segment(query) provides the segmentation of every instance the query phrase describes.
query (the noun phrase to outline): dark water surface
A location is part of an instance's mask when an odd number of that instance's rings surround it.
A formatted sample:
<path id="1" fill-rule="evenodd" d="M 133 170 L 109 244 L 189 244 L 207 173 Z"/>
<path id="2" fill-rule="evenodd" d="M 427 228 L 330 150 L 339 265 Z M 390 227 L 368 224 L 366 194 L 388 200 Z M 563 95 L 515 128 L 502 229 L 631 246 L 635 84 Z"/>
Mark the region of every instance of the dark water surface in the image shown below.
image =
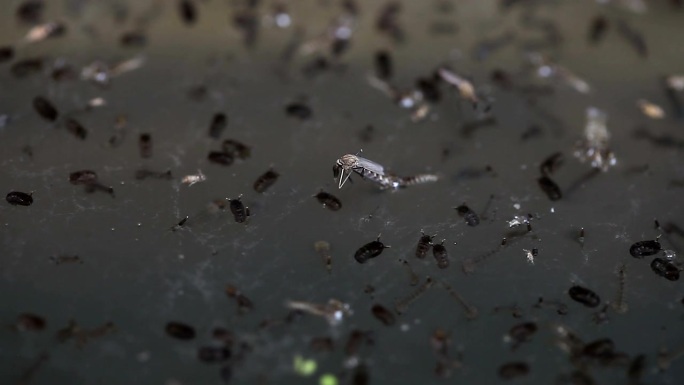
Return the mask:
<path id="1" fill-rule="evenodd" d="M 239 1 L 195 1 L 197 22 L 189 26 L 180 19 L 177 1 L 47 1 L 43 21 L 63 20 L 67 34 L 30 45 L 21 41 L 31 26 L 16 19 L 17 0 L 0 10 L 0 45 L 15 46 L 14 58 L 0 64 L 0 181 L 3 191 L 33 192 L 32 206 L 0 205 L 0 384 L 222 384 L 221 371 L 231 371 L 230 384 L 317 384 L 324 373 L 334 374 L 340 383 L 363 384 L 364 369 L 371 384 L 467 383 L 482 384 L 505 382 L 498 369 L 509 362 L 527 362 L 530 372 L 514 382 L 537 384 L 562 383 L 579 370 L 601 384 L 640 383 L 626 375 L 633 358 L 645 354 L 643 384 L 679 384 L 684 376 L 684 348 L 682 280 L 670 281 L 652 272 L 652 255 L 639 260 L 629 254 L 632 243 L 659 238 L 662 248 L 676 252 L 673 263 L 680 267 L 684 238 L 673 225 L 684 227 L 684 121 L 676 116 L 663 87 L 662 76 L 684 72 L 684 10 L 667 1 L 649 2 L 647 13 L 634 13 L 619 5 L 601 6 L 592 1 L 521 1 L 507 9 L 494 1 L 403 1 L 398 19 L 405 36 L 401 43 L 374 28 L 384 2 L 360 2 L 349 50 L 332 58 L 329 41 L 323 39 L 320 53 L 305 54 L 300 45 L 313 42 L 343 10 L 339 1 L 292 1 L 288 9 L 294 25 L 281 29 L 271 23 L 275 1 L 262 1 L 255 11 L 258 34 L 254 46 L 247 48 L 231 20 L 247 7 Z M 441 83 L 442 98 L 419 123 L 368 82 L 378 49 L 390 51 L 394 66 L 393 86 L 408 90 L 443 64 L 471 80 L 483 98 L 492 100 L 491 112 L 475 109 L 453 88 Z M 382 191 L 358 177 L 339 191 L 330 171 L 337 157 L 363 149 L 363 155 L 402 175 L 436 173 L 441 181 L 395 191 Z M 577 142 L 582 138 L 588 106 L 604 110 L 617 165 L 598 173 L 572 155 Z M 527 50 L 546 53 L 592 86 L 588 94 L 577 92 L 561 80 L 540 79 L 527 64 Z M 617 354 L 600 359 L 576 358 L 559 348 L 559 327 L 565 327 L 586 342 L 612 338 Z M 78 78 L 80 69 L 97 60 L 113 63 L 139 56 L 145 58 L 141 68 L 116 76 L 106 89 Z M 335 327 L 316 315 L 293 316 L 285 301 L 327 302 L 331 298 L 348 304 L 353 312 Z M 201 346 L 219 346 L 211 334 L 217 326 L 233 332 L 232 358 L 223 363 L 205 364 L 196 357 Z M 251 146 L 251 156 L 226 167 L 208 162 L 206 155 L 231 137 Z M 551 175 L 564 194 L 552 202 L 538 185 L 540 162 L 560 150 L 565 164 Z M 447 247 L 451 266 L 439 270 L 430 250 L 423 261 L 413 255 L 422 229 Z M 252 214 L 246 224 L 236 223 L 228 210 L 210 209 L 212 200 L 240 197 Z M 70 172 L 93 169 L 103 184 L 114 188 L 114 195 L 68 183 Z M 536 322 L 537 332 L 515 350 L 503 338 L 511 327 L 526 321 Z M 363 265 L 353 260 L 354 251 L 379 236 L 390 248 Z M 643 35 L 649 52 L 643 58 L 620 34 L 619 19 Z M 572 300 L 567 291 L 576 284 L 598 293 L 602 303 L 594 309 Z M 17 61 L 37 57 L 45 59 L 42 72 L 18 78 L 9 70 Z M 52 101 L 62 116 L 54 124 L 38 116 L 31 103 L 40 95 Z M 169 320 L 193 326 L 197 335 L 190 341 L 171 338 L 164 329 Z M 47 322 L 42 331 L 18 331 L 15 326 L 21 313 L 37 314 Z M 77 72 L 74 80 L 53 81 L 49 70 L 58 59 L 70 63 Z M 609 20 L 605 36 L 595 44 L 586 40 L 591 20 L 599 14 Z M 263 195 L 252 190 L 255 179 L 271 167 L 281 176 Z M 139 25 L 148 42 L 140 48 L 121 46 L 118 38 Z M 394 306 L 415 291 L 429 275 L 435 284 L 398 315 Z M 478 43 L 510 34 L 508 41 L 481 60 L 476 57 Z M 312 197 L 323 188 L 343 202 L 340 211 L 326 210 Z M 665 108 L 664 120 L 646 117 L 635 104 L 644 98 Z M 229 121 L 219 140 L 208 136 L 212 116 L 222 111 Z M 308 378 L 292 369 L 295 356 L 317 361 L 317 371 Z M 469 227 L 453 208 L 464 203 L 481 216 L 479 226 Z M 252 301 L 254 308 L 239 312 L 236 300 L 226 295 L 226 285 L 232 285 Z M 286 105 L 303 101 L 313 112 L 305 121 L 285 114 Z M 354 329 L 369 333 L 356 352 L 345 354 L 345 344 Z M 397 322 L 386 327 L 370 311 L 378 303 L 393 312 Z M 495 68 L 509 72 L 515 88 L 505 90 L 490 79 Z M 430 339 L 439 328 L 448 334 L 447 358 L 435 349 Z M 84 141 L 69 133 L 63 117 L 76 119 L 89 131 Z M 172 172 L 173 179 L 134 179 L 140 168 Z M 311 350 L 311 338 L 329 336 L 335 344 L 331 353 Z M 119 115 L 128 119 L 120 146 L 109 145 Z M 152 135 L 152 156 L 142 159 L 137 140 L 143 132 Z M 508 220 L 531 214 L 532 231 L 509 229 Z M 479 311 L 474 320 L 446 289 L 445 283 Z M 330 242 L 331 273 L 313 243 Z M 61 343 L 56 336 L 73 319 L 81 329 Z M 329 67 L 313 75 L 302 72 L 320 55 Z M 180 180 L 200 169 L 208 180 L 189 187 Z M 95 96 L 105 98 L 107 105 L 87 111 L 77 111 Z M 467 122 L 494 117 L 497 124 L 469 130 Z M 203 100 L 190 99 L 187 92 L 198 85 L 207 88 Z M 298 34 L 302 36 L 289 62 L 282 53 Z M 540 297 L 567 307 L 561 315 L 552 304 L 534 307 Z M 541 95 L 520 90 L 533 84 L 551 90 Z M 624 268 L 624 304 L 619 303 L 620 269 Z M 79 256 L 77 263 L 54 263 L 58 256 Z M 403 260 L 407 260 L 420 282 L 414 283 Z M 608 303 L 604 323 L 594 320 Z M 524 251 L 537 248 L 533 264 Z M 373 126 L 371 138 L 361 138 L 368 125 Z M 188 215 L 184 228 L 171 228 Z"/>

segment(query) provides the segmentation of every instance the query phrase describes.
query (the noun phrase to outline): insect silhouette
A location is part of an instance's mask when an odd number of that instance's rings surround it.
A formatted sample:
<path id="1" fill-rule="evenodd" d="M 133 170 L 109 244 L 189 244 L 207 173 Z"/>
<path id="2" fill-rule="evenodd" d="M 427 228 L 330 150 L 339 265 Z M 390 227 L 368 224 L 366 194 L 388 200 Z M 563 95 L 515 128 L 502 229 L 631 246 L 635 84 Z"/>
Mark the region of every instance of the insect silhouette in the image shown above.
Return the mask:
<path id="1" fill-rule="evenodd" d="M 368 243 L 359 248 L 355 253 L 354 257 L 357 262 L 362 264 L 373 258 L 379 256 L 385 248 L 391 248 L 383 244 L 380 240 L 380 234 L 376 240 Z"/>
<path id="2" fill-rule="evenodd" d="M 243 202 L 241 200 L 242 194 L 238 198 L 234 199 L 229 199 L 231 213 L 233 214 L 234 218 L 237 223 L 242 223 L 246 222 L 250 214 L 249 208 L 244 206 Z"/>
<path id="3" fill-rule="evenodd" d="M 422 259 L 426 257 L 428 252 L 432 246 L 432 240 L 435 236 L 426 235 L 421 229 L 421 236 L 417 244 L 415 254 L 417 258 Z"/>

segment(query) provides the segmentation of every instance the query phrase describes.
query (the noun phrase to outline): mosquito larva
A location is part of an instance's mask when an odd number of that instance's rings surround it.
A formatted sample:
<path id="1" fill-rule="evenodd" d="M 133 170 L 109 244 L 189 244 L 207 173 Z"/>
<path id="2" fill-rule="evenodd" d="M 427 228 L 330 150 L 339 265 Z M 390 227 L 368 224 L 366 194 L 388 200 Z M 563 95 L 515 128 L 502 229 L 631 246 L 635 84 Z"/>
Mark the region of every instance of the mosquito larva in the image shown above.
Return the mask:
<path id="1" fill-rule="evenodd" d="M 431 277 L 427 277 L 425 282 L 414 291 L 400 301 L 396 302 L 395 307 L 395 311 L 399 314 L 401 314 L 413 303 L 427 291 L 432 286 L 434 282 Z"/>
<path id="2" fill-rule="evenodd" d="M 624 297 L 624 290 L 626 278 L 626 266 L 623 262 L 620 267 L 618 272 L 619 280 L 619 285 L 617 298 L 615 303 L 611 304 L 614 310 L 619 313 L 624 313 L 628 311 L 628 306 L 625 302 Z"/>
<path id="3" fill-rule="evenodd" d="M 327 271 L 330 275 L 332 266 L 332 258 L 330 252 L 330 244 L 325 241 L 317 241 L 314 245 L 315 250 L 323 259 L 325 263 Z"/>
<path id="4" fill-rule="evenodd" d="M 476 319 L 479 313 L 478 309 L 474 306 L 465 301 L 465 299 L 449 285 L 443 282 L 442 281 L 442 285 L 449 294 L 459 302 L 464 309 L 466 314 L 466 319 L 471 320 Z"/>
<path id="5" fill-rule="evenodd" d="M 402 264 L 405 266 L 410 278 L 410 286 L 415 286 L 417 285 L 419 281 L 419 277 L 418 276 L 413 269 L 412 269 L 407 260 L 401 260 Z"/>

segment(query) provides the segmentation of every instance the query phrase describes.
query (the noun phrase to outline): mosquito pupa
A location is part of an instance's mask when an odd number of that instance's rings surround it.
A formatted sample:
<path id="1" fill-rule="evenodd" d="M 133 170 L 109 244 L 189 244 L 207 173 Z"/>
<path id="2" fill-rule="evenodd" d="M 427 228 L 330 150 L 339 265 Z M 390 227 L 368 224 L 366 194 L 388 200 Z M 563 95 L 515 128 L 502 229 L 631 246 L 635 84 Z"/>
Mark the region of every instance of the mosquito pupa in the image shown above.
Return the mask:
<path id="1" fill-rule="evenodd" d="M 242 194 L 238 198 L 234 199 L 229 199 L 231 212 L 234 216 L 234 220 L 238 223 L 245 223 L 250 215 L 249 208 L 245 206 L 241 200 Z"/>
<path id="2" fill-rule="evenodd" d="M 368 243 L 359 248 L 355 253 L 354 257 L 357 262 L 362 264 L 373 258 L 374 258 L 380 255 L 384 249 L 391 247 L 386 245 L 380 241 L 380 234 L 376 240 Z"/>
<path id="3" fill-rule="evenodd" d="M 415 256 L 420 259 L 424 259 L 427 255 L 427 251 L 428 252 L 432 246 L 432 240 L 435 235 L 426 235 L 421 229 L 421 236 L 418 241 L 415 252 Z"/>
<path id="4" fill-rule="evenodd" d="M 18 191 L 10 191 L 6 196 L 6 201 L 14 206 L 18 205 L 23 206 L 30 206 L 33 202 L 33 198 L 31 193 L 26 193 Z"/>
<path id="5" fill-rule="evenodd" d="M 444 244 L 445 240 L 441 240 L 443 241 L 439 244 L 433 244 L 433 255 L 437 263 L 437 265 L 440 269 L 444 269 L 448 267 L 450 263 L 449 264 L 448 254 L 446 248 L 443 244 Z"/>

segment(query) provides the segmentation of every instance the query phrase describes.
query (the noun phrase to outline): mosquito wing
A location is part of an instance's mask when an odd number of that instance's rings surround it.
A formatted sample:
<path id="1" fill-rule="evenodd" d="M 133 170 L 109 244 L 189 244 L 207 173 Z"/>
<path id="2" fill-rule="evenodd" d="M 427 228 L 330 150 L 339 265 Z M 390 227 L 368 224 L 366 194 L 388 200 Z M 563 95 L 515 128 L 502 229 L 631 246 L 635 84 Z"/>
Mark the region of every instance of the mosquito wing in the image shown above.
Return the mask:
<path id="1" fill-rule="evenodd" d="M 373 172 L 380 175 L 385 175 L 384 167 L 381 165 L 377 163 L 362 157 L 356 157 L 358 158 L 358 162 L 357 167 L 363 168 L 365 169 Z"/>

